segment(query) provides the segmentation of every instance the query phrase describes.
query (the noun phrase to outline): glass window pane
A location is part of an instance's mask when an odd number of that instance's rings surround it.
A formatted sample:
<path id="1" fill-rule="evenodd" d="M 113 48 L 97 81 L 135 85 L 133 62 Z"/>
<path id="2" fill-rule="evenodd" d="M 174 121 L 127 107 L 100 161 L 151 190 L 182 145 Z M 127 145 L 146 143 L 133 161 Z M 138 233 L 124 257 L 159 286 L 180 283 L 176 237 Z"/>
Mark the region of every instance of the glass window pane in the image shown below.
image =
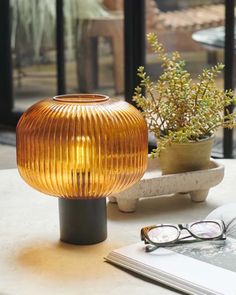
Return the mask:
<path id="1" fill-rule="evenodd" d="M 105 1 L 95 0 L 86 1 L 82 0 L 66 0 L 64 3 L 64 15 L 65 23 L 64 27 L 66 87 L 67 93 L 98 93 L 107 94 L 112 97 L 117 96 L 123 99 L 124 86 L 123 25 L 123 1 L 103 0 Z M 14 86 L 15 110 L 19 111 L 23 111 L 35 102 L 44 98 L 51 97 L 57 94 L 56 41 L 56 1 L 48 0 L 33 1 L 21 0 L 11 0 L 12 26 L 12 36 L 11 34 Z"/>
<path id="2" fill-rule="evenodd" d="M 71 0 L 65 2 L 66 32 L 66 37 L 65 41 L 66 47 L 66 74 L 67 92 L 96 93 L 102 93 L 113 97 L 114 95 L 123 96 L 124 89 L 123 76 L 124 69 L 123 44 L 123 8 L 122 1 L 111 1 L 113 0 L 99 1 L 95 0 L 91 1 L 75 1 Z"/>
<path id="3" fill-rule="evenodd" d="M 190 73 L 194 82 L 201 72 L 203 68 L 208 68 L 214 65 L 218 62 L 223 62 L 224 54 L 224 41 L 219 41 L 218 32 L 223 30 L 225 13 L 224 1 L 207 0 L 196 0 L 192 1 L 180 0 L 146 0 L 146 33 L 153 32 L 157 33 L 159 40 L 164 46 L 169 53 L 176 51 L 180 52 L 182 59 L 186 61 L 186 68 Z M 147 66 L 147 71 L 153 79 L 158 79 L 162 72 L 160 60 L 157 57 L 148 47 L 146 54 Z M 213 154 L 217 156 L 222 155 L 222 146 L 223 130 L 219 129 L 216 133 L 215 145 L 213 149 Z M 220 90 L 224 88 L 224 77 L 222 72 L 215 80 Z M 215 36 L 216 41 L 211 44 L 208 42 Z M 198 38 L 194 38 L 194 34 L 198 34 Z M 206 39 L 203 34 L 208 34 Z"/>
<path id="4" fill-rule="evenodd" d="M 56 12 L 55 1 L 44 0 L 38 1 L 29 1 L 11 0 L 12 22 L 12 30 L 11 41 L 12 49 L 13 71 L 13 79 L 15 103 L 15 110 L 19 111 L 19 110 L 23 111 L 36 101 L 56 94 L 56 65 L 55 30 Z"/>

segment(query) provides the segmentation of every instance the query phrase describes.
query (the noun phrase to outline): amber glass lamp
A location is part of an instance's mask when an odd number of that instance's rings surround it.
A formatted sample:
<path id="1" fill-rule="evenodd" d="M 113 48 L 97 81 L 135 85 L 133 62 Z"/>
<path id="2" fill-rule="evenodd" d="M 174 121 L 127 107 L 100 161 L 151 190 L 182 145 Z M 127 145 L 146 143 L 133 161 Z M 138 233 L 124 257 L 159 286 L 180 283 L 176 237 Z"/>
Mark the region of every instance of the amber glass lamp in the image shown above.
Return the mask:
<path id="1" fill-rule="evenodd" d="M 45 194 L 59 197 L 60 233 L 60 237 L 63 241 L 76 244 L 90 244 L 99 242 L 105 239 L 107 235 L 106 216 L 106 196 L 122 191 L 136 183 L 142 176 L 145 171 L 147 163 L 147 128 L 145 120 L 136 108 L 126 102 L 113 100 L 106 96 L 95 94 L 75 94 L 71 95 L 63 95 L 41 101 L 35 104 L 26 111 L 19 120 L 17 127 L 17 163 L 20 175 L 32 187 Z"/>

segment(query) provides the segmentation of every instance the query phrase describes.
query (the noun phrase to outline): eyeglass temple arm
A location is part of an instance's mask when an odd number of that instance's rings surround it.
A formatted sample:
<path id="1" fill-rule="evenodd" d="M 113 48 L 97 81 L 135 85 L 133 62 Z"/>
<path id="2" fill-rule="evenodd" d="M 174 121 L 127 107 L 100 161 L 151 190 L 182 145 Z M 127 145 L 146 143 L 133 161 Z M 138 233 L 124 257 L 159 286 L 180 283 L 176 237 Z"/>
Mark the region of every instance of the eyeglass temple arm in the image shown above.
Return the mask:
<path id="1" fill-rule="evenodd" d="M 151 252 L 159 248 L 161 246 L 149 245 L 151 244 L 147 245 L 146 244 L 145 251 L 147 252 Z"/>
<path id="2" fill-rule="evenodd" d="M 146 252 L 151 252 L 161 247 L 170 247 L 174 246 L 179 243 L 181 243 L 181 240 L 187 238 L 187 237 L 183 237 L 185 238 L 182 238 L 172 243 L 168 243 L 160 245 L 158 245 L 148 244 L 148 242 L 145 243 L 147 244 L 145 248 Z M 184 241 L 190 243 L 196 242 L 199 242 L 199 240 L 191 240 L 189 241 Z M 188 236 L 188 237 L 192 237 L 193 236 Z"/>
<path id="3" fill-rule="evenodd" d="M 140 233 L 141 241 L 144 241 L 145 244 L 149 244 L 149 243 L 146 238 L 144 232 L 142 228 Z"/>
<path id="4" fill-rule="evenodd" d="M 150 244 L 145 240 L 144 240 L 146 245 L 147 244 L 145 248 L 146 252 L 151 252 L 161 247 L 169 247 L 174 246 L 179 243 L 181 243 L 182 240 L 193 236 L 186 236 L 188 237 L 184 237 L 176 241 L 171 244 L 172 243 L 167 243 L 166 245 L 162 244 L 163 245 L 154 245 Z M 205 241 L 200 239 L 197 239 L 193 240 L 183 241 L 186 243 L 193 243 L 197 242 L 201 242 Z M 224 235 L 220 238 L 214 240 L 224 240 L 226 239 L 226 236 Z M 215 239 L 211 239 L 213 240 Z"/>
<path id="5" fill-rule="evenodd" d="M 185 236 L 183 237 L 178 239 L 177 241 L 186 239 L 194 236 L 190 235 L 187 235 L 189 236 Z"/>
<path id="6" fill-rule="evenodd" d="M 227 231 L 229 227 L 236 219 L 236 217 L 234 217 L 226 226 L 223 220 L 223 222 L 225 229 L 225 233 Z"/>
<path id="7" fill-rule="evenodd" d="M 181 238 L 176 241 L 172 243 L 163 244 L 161 245 L 157 245 L 149 244 L 148 241 L 146 241 L 146 240 L 143 236 L 143 242 L 144 240 L 145 244 L 148 244 L 145 248 L 146 252 L 151 252 L 155 250 L 160 247 L 170 246 L 174 246 L 172 245 L 179 243 L 177 242 L 187 238 L 192 237 L 191 235 L 187 236 L 186 236 L 182 238 Z"/>

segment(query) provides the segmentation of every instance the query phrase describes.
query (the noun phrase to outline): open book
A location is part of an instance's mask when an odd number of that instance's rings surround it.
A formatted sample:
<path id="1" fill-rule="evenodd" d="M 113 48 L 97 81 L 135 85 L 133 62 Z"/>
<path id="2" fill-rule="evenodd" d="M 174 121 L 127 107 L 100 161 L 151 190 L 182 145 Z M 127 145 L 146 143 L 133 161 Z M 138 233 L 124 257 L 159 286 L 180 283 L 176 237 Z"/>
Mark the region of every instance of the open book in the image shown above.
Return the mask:
<path id="1" fill-rule="evenodd" d="M 230 224 L 227 233 L 227 238 L 223 241 L 208 241 L 184 244 L 185 243 L 170 247 L 161 248 L 149 253 L 145 252 L 145 245 L 141 242 L 118 249 L 112 251 L 105 259 L 109 262 L 113 263 L 147 277 L 165 284 L 190 294 L 197 294 L 208 295 L 213 294 L 236 295 L 236 220 Z M 229 204 L 218 208 L 206 217 L 206 219 L 222 219 L 226 225 L 236 216 L 236 204 Z"/>

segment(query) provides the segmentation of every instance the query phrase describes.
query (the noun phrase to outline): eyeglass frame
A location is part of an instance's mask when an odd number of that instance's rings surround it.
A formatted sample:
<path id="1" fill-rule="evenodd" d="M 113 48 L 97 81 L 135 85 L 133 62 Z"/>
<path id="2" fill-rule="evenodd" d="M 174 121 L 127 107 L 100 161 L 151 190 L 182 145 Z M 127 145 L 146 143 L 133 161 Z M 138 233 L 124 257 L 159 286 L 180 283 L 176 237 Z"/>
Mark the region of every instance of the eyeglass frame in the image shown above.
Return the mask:
<path id="1" fill-rule="evenodd" d="M 160 247 L 170 246 L 175 244 L 179 242 L 193 242 L 197 241 L 218 240 L 225 240 L 226 238 L 226 231 L 229 225 L 229 223 L 226 228 L 224 221 L 216 219 L 217 220 L 200 220 L 189 223 L 174 225 L 176 224 L 160 224 L 143 227 L 140 232 L 142 242 L 143 240 L 146 245 L 146 252 L 150 252 Z M 219 225 L 221 230 L 221 234 L 219 236 L 212 238 L 201 238 L 192 233 L 190 229 L 192 225 L 199 223 L 203 223 L 205 222 L 210 222 L 215 223 Z M 158 243 L 153 242 L 148 236 L 148 232 L 153 229 L 156 228 L 160 227 L 164 227 L 165 226 L 172 227 L 178 230 L 178 234 L 177 238 L 172 241 L 168 242 Z M 187 231 L 190 235 L 180 238 L 180 237 L 182 230 L 187 230 Z M 186 239 L 194 236 L 195 240 L 191 240 L 183 241 L 182 240 Z M 155 247 L 150 247 L 150 246 L 154 246 Z"/>

